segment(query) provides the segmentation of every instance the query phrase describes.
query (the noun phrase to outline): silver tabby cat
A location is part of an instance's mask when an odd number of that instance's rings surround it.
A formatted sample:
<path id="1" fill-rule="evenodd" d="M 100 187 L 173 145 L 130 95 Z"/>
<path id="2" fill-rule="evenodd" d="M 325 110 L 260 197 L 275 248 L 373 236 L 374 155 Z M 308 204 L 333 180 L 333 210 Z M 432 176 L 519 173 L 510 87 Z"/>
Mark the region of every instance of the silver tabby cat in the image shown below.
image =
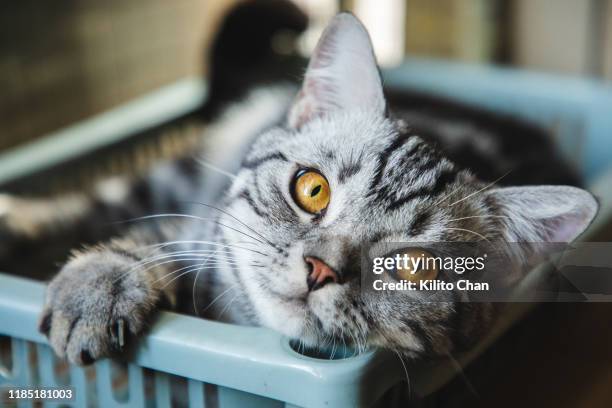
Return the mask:
<path id="1" fill-rule="evenodd" d="M 496 309 L 489 304 L 456 302 L 449 293 L 445 301 L 427 302 L 409 292 L 397 296 L 374 297 L 360 288 L 360 249 L 367 244 L 383 242 L 491 241 L 508 242 L 569 242 L 582 233 L 596 214 L 597 203 L 589 193 L 573 186 L 498 187 L 477 179 L 471 172 L 458 167 L 408 126 L 402 118 L 390 116 L 369 36 L 360 22 L 350 14 L 340 14 L 331 21 L 313 53 L 300 91 L 287 84 L 254 91 L 240 103 L 230 107 L 208 133 L 210 145 L 205 154 L 214 166 L 236 172 L 225 175 L 207 171 L 190 178 L 171 164 L 157 169 L 148 179 L 160 197 L 178 197 L 183 206 L 172 213 L 156 217 L 165 220 L 159 228 L 138 227 L 109 242 L 76 252 L 49 284 L 40 328 L 58 355 L 80 365 L 123 351 L 128 339 L 142 335 L 161 306 L 178 307 L 188 303 L 197 314 L 237 323 L 269 327 L 312 346 L 343 342 L 361 350 L 368 345 L 391 348 L 410 356 L 443 355 L 477 339 L 493 321 Z M 125 183 L 116 180 L 99 187 L 97 201 L 118 204 L 132 199 Z M 87 214 L 87 199 L 72 203 Z"/>

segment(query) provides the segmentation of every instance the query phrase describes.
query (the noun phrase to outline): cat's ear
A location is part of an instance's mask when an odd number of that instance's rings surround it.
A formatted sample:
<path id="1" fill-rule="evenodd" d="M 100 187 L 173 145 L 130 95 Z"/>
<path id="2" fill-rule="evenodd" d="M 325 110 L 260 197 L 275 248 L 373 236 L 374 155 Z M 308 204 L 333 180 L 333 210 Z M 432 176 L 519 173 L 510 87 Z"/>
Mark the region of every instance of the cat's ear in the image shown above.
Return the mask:
<path id="1" fill-rule="evenodd" d="M 486 194 L 492 198 L 495 206 L 499 208 L 499 212 L 506 217 L 505 222 L 507 226 L 506 239 L 512 242 L 571 242 L 586 230 L 597 213 L 598 205 L 594 197 L 586 191 L 575 187 L 563 186 L 525 186 L 523 187 L 508 187 L 491 190 Z"/>
<path id="2" fill-rule="evenodd" d="M 360 21 L 350 13 L 341 13 L 334 17 L 323 33 L 310 60 L 301 89 L 289 112 L 288 123 L 291 128 L 298 128 L 311 119 L 335 110 L 345 110 L 354 109 L 369 110 L 383 115 L 385 111 L 385 103 L 380 75 L 370 38 L 366 29 Z"/>

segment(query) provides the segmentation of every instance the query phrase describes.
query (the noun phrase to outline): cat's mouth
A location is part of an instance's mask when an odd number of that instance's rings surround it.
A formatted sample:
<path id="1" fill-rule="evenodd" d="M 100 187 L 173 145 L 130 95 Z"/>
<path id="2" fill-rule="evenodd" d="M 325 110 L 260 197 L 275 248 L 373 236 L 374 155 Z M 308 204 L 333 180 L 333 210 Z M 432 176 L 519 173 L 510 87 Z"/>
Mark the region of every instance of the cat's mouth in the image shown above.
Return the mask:
<path id="1" fill-rule="evenodd" d="M 341 285 L 337 283 L 329 283 L 317 290 L 313 291 L 304 291 L 297 294 L 291 294 L 282 292 L 275 288 L 267 288 L 271 296 L 276 299 L 276 307 L 281 307 L 286 320 L 280 325 L 284 327 L 273 327 L 291 337 L 312 337 L 314 328 L 321 329 L 321 326 L 326 327 L 333 325 L 334 317 L 337 313 L 336 306 L 337 302 L 343 295 L 345 288 Z"/>
<path id="2" fill-rule="evenodd" d="M 325 282 L 325 284 L 320 283 L 318 288 L 316 283 L 309 283 L 307 290 L 302 290 L 297 293 L 286 293 L 270 285 L 266 285 L 267 291 L 272 295 L 283 302 L 301 306 L 305 308 L 310 308 L 313 303 L 316 305 L 323 301 L 329 300 L 333 302 L 331 298 L 336 296 L 330 296 L 330 293 L 334 293 L 343 286 L 335 282 Z"/>

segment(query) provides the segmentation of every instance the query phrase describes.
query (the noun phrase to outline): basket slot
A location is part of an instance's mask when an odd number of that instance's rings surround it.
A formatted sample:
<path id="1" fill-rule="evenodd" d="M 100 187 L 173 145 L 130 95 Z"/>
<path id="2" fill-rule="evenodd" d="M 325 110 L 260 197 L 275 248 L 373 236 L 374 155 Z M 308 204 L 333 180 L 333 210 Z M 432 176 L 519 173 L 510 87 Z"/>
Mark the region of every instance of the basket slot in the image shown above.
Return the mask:
<path id="1" fill-rule="evenodd" d="M 223 387 L 218 387 L 218 407 L 221 408 L 246 407 L 255 408 L 284 408 L 285 404 L 280 401 L 245 392 L 234 389 Z"/>
<path id="2" fill-rule="evenodd" d="M 30 362 L 30 352 L 28 344 L 25 340 L 13 338 L 12 341 L 13 369 L 13 378 L 11 382 L 16 385 L 21 386 L 32 385 L 34 380 L 33 371 Z"/>
<path id="3" fill-rule="evenodd" d="M 102 360 L 96 364 L 96 383 L 99 406 L 106 407 L 145 407 L 145 400 L 143 384 L 143 373 L 141 368 L 133 364 L 128 364 L 128 379 L 129 393 L 126 401 L 120 402 L 115 399 L 112 381 L 112 364 L 110 360 Z"/>
<path id="4" fill-rule="evenodd" d="M 31 363 L 30 359 L 31 355 L 29 345 L 27 341 L 20 339 L 12 338 L 12 344 L 13 376 L 10 384 L 20 387 L 27 386 L 34 386 L 34 381 L 33 368 L 30 363 Z M 33 400 L 19 400 L 17 404 L 17 408 L 33 407 Z"/>
<path id="5" fill-rule="evenodd" d="M 169 377 L 167 374 L 160 372 L 155 372 L 155 392 L 156 408 L 171 408 L 171 395 L 170 390 Z"/>
<path id="6" fill-rule="evenodd" d="M 194 408 L 199 407 L 206 408 L 205 401 L 205 391 L 202 383 L 192 379 L 188 379 L 188 387 L 189 407 Z"/>
<path id="7" fill-rule="evenodd" d="M 0 386 L 10 381 L 12 377 L 12 343 L 11 339 L 7 336 L 0 336 Z"/>
<path id="8" fill-rule="evenodd" d="M 128 364 L 129 388 L 129 406 L 140 407 L 145 407 L 144 383 L 143 372 L 142 368 L 138 366 L 133 364 Z"/>
<path id="9" fill-rule="evenodd" d="M 114 399 L 112 383 L 112 368 L 110 362 L 107 360 L 102 360 L 96 364 L 96 384 L 98 401 L 101 407 L 102 406 L 108 407 L 123 406 Z"/>
<path id="10" fill-rule="evenodd" d="M 48 346 L 41 344 L 37 344 L 39 373 L 41 381 L 41 385 L 45 387 L 57 387 L 58 385 L 56 380 L 54 371 L 55 359 L 53 352 Z"/>
<path id="11" fill-rule="evenodd" d="M 70 378 L 71 386 L 73 387 L 75 396 L 72 406 L 76 408 L 87 408 L 87 396 L 89 395 L 87 383 L 88 383 L 85 369 L 71 364 L 70 371 Z"/>
<path id="12" fill-rule="evenodd" d="M 47 346 L 43 344 L 36 344 L 38 359 L 38 370 L 40 378 L 40 385 L 43 387 L 58 387 L 59 385 L 55 377 L 54 367 L 55 365 L 55 358 L 51 349 Z M 42 405 L 46 408 L 57 407 L 62 405 L 58 402 L 55 402 L 45 401 Z"/>

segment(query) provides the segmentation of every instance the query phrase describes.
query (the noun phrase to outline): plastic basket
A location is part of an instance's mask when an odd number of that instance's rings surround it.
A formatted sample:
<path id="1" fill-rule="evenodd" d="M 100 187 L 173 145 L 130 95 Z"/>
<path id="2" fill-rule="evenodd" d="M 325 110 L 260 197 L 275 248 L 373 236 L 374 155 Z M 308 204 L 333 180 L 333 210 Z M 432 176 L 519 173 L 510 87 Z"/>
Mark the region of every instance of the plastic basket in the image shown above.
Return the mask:
<path id="1" fill-rule="evenodd" d="M 164 312 L 129 360 L 124 376 L 118 379 L 112 362 L 105 359 L 86 369 L 66 365 L 57 360 L 36 328 L 43 297 L 44 284 L 4 274 L 0 274 L 0 371 L 0 386 L 73 387 L 76 397 L 72 401 L 48 403 L 44 406 L 128 406 L 132 407 L 181 405 L 193 407 L 368 407 L 385 404 L 397 393 L 398 398 L 406 388 L 404 368 L 395 354 L 383 351 L 370 351 L 357 356 L 339 354 L 337 359 L 307 357 L 295 351 L 286 337 L 264 328 L 242 327 Z M 462 65 L 438 61 L 413 60 L 385 74 L 386 85 L 434 92 L 488 108 L 517 115 L 553 129 L 567 150 L 579 142 L 581 154 L 573 156 L 602 202 L 602 210 L 591 230 L 607 225 L 611 214 L 610 173 L 606 171 L 612 157 L 612 87 L 592 81 L 550 76 L 513 70 Z M 164 121 L 181 115 L 196 107 L 205 92 L 199 81 L 187 81 L 52 135 L 37 143 L 0 156 L 0 182 L 30 174 L 100 147 L 103 143 L 113 143 L 145 128 L 164 112 Z M 408 364 L 412 395 L 423 396 L 432 393 L 452 377 L 456 369 L 448 361 Z M 522 304 L 502 319 L 494 331 L 476 349 L 458 357 L 463 365 L 476 357 L 528 308 Z M 18 405 L 31 406 L 31 401 L 21 401 Z M 62 150 L 53 147 L 62 142 Z M 51 155 L 42 154 L 51 147 Z"/>

